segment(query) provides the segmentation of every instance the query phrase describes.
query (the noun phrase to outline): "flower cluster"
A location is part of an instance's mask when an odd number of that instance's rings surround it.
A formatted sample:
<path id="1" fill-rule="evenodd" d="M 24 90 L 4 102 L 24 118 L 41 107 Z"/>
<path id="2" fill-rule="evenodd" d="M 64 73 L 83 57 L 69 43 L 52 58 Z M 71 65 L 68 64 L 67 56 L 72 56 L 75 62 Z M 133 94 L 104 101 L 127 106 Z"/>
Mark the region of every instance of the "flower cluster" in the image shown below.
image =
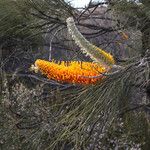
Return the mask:
<path id="1" fill-rule="evenodd" d="M 35 63 L 35 67 L 34 65 L 31 66 L 31 70 L 33 70 L 37 73 L 39 69 L 39 71 L 50 79 L 56 80 L 60 82 L 64 82 L 80 84 L 93 84 L 100 80 L 101 80 L 105 77 L 101 73 L 107 72 L 115 63 L 115 61 L 113 57 L 110 53 L 108 53 L 92 44 L 84 38 L 77 28 L 74 21 L 72 17 L 70 17 L 66 19 L 68 30 L 72 37 L 76 43 L 85 54 L 91 57 L 94 61 L 99 63 L 85 62 L 79 62 L 75 61 L 67 62 L 62 61 L 60 62 L 51 61 L 51 62 L 43 60 L 38 59 Z"/>
<path id="2" fill-rule="evenodd" d="M 87 40 L 85 38 L 79 31 L 76 26 L 73 18 L 72 17 L 68 17 L 70 18 L 67 18 L 66 23 L 67 21 L 67 27 L 70 34 L 77 45 L 79 46 L 83 53 L 84 53 L 88 56 L 90 56 L 90 58 L 97 62 L 99 62 L 104 65 L 109 66 L 111 66 L 115 64 L 115 61 L 112 55 L 111 54 L 106 52 L 100 48 L 99 48 L 96 46 L 92 44 Z"/>
<path id="3" fill-rule="evenodd" d="M 43 74 L 47 76 L 50 79 L 56 80 L 60 82 L 64 82 L 78 84 L 93 84 L 100 80 L 101 80 L 105 77 L 104 76 L 100 74 L 106 72 L 108 68 L 106 68 L 102 65 L 96 63 L 88 62 L 80 62 L 76 61 L 66 62 L 63 61 L 59 62 L 51 61 L 51 62 L 39 59 L 35 61 L 35 67 L 37 72 L 37 69 Z M 93 78 L 93 76 L 98 76 L 98 78 Z M 34 68 L 32 65 L 32 69 Z"/>

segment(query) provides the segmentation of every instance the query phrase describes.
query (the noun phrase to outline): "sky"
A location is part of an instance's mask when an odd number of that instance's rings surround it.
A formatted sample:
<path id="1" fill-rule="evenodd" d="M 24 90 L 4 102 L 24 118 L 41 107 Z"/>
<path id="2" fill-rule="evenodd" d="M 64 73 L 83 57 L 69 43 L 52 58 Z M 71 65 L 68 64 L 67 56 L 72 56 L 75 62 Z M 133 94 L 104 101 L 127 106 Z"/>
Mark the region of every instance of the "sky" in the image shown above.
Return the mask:
<path id="1" fill-rule="evenodd" d="M 87 6 L 89 4 L 90 0 L 70 0 L 70 1 L 73 7 L 84 7 Z M 93 1 L 100 1 L 100 0 L 93 0 Z M 102 0 L 101 1 L 102 1 Z"/>

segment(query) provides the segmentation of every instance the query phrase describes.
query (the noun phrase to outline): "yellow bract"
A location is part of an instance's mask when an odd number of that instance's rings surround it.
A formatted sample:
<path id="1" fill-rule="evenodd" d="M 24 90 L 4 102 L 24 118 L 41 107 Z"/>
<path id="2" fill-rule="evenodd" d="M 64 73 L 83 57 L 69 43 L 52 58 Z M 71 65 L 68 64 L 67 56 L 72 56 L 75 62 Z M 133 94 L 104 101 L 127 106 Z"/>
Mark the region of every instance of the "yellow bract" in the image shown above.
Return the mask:
<path id="1" fill-rule="evenodd" d="M 105 77 L 101 75 L 99 74 L 102 73 L 106 72 L 108 68 L 106 68 L 103 66 L 99 64 L 90 62 L 80 62 L 76 61 L 66 62 L 63 61 L 59 62 L 55 63 L 57 62 L 51 61 L 51 62 L 39 59 L 35 61 L 35 66 L 41 73 L 45 75 L 50 79 L 56 80 L 62 82 L 72 83 L 81 84 L 93 84 L 100 80 L 101 80 Z M 97 78 L 91 78 L 94 76 L 100 76 Z"/>

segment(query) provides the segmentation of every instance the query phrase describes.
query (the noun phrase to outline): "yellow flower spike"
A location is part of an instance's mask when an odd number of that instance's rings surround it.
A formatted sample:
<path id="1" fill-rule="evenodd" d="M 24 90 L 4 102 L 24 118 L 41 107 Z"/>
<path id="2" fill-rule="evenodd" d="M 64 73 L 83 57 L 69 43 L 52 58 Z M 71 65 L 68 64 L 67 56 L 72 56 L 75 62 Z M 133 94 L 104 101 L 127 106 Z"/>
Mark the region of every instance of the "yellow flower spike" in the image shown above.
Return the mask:
<path id="1" fill-rule="evenodd" d="M 104 73 L 108 71 L 108 68 L 106 68 L 102 65 L 96 63 L 88 62 L 82 62 L 74 61 L 68 62 L 68 66 L 64 61 L 60 62 L 59 63 L 59 64 L 54 62 L 54 61 L 51 62 L 39 59 L 35 61 L 35 68 L 39 68 L 38 69 L 41 73 L 45 75 L 50 79 L 56 80 L 56 81 L 69 83 L 80 84 L 94 84 L 98 81 L 102 80 L 105 77 L 101 75 L 100 74 L 100 73 Z M 91 78 L 91 76 L 99 76 L 99 78 Z"/>

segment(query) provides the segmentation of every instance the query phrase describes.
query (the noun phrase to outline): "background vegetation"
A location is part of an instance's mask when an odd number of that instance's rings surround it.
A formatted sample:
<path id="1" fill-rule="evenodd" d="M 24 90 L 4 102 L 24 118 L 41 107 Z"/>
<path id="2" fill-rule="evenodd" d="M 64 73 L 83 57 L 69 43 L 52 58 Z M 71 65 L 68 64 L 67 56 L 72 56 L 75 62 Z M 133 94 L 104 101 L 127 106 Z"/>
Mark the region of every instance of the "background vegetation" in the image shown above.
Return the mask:
<path id="1" fill-rule="evenodd" d="M 150 41 L 150 2 L 146 0 L 137 1 L 117 0 L 108 0 L 104 2 L 89 3 L 87 7 L 80 10 L 75 9 L 63 0 L 0 0 L 0 41 L 1 63 L 1 78 L 0 113 L 0 149 L 9 150 L 15 149 L 48 150 L 54 149 L 58 150 L 85 149 L 93 150 L 110 149 L 141 149 L 148 150 L 150 146 L 150 110 L 149 97 L 150 87 L 149 83 Z M 71 16 L 74 17 L 77 26 L 81 32 L 89 41 L 98 46 L 113 54 L 117 64 L 123 67 L 123 69 L 112 70 L 104 81 L 93 86 L 85 86 L 58 83 L 47 79 L 39 74 L 35 74 L 29 71 L 30 65 L 38 58 L 42 58 L 48 60 L 54 59 L 59 60 L 69 60 L 91 61 L 88 57 L 84 56 L 69 35 L 66 26 L 66 19 Z"/>

